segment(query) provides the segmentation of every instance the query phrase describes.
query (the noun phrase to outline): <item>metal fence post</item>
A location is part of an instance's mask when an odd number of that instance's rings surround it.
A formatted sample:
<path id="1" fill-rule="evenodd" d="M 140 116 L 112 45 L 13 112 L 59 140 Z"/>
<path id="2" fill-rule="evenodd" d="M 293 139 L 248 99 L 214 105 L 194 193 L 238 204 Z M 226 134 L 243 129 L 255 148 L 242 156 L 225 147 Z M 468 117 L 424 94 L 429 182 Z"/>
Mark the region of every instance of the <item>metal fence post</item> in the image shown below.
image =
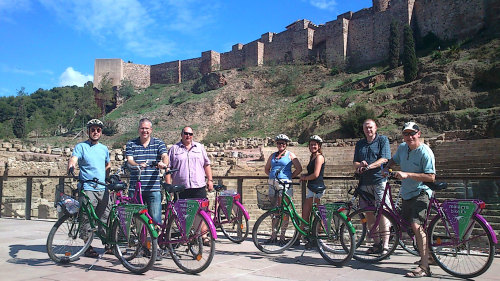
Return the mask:
<path id="1" fill-rule="evenodd" d="M 237 191 L 240 195 L 240 202 L 243 202 L 243 178 L 239 177 L 238 177 L 237 182 Z"/>
<path id="2" fill-rule="evenodd" d="M 32 193 L 32 187 L 33 177 L 27 177 L 26 194 L 25 216 L 26 221 L 27 220 L 31 220 L 31 211 Z"/>

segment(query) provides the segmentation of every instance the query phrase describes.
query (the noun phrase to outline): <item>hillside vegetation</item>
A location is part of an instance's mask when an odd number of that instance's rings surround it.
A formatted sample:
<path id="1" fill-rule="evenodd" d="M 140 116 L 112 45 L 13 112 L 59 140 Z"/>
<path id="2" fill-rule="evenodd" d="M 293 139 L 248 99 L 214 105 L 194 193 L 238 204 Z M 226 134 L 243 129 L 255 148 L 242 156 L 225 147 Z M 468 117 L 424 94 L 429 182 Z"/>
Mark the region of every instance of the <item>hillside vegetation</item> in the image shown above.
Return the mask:
<path id="1" fill-rule="evenodd" d="M 270 137 L 283 132 L 302 143 L 312 134 L 318 134 L 327 140 L 360 137 L 359 118 L 373 117 L 378 120 L 381 133 L 396 137 L 402 124 L 409 119 L 421 123 L 425 135 L 433 136 L 448 130 L 470 130 L 470 137 L 500 137 L 500 38 L 480 42 L 472 41 L 436 50 L 420 50 L 418 78 L 410 83 L 404 83 L 403 66 L 391 70 L 385 65 L 378 65 L 365 69 L 340 72 L 335 68 L 330 70 L 322 65 L 275 65 L 220 71 L 228 84 L 218 89 L 197 94 L 192 92 L 193 85 L 200 81 L 190 81 L 174 85 L 155 85 L 131 95 L 118 107 L 103 117 L 108 122 L 116 124 L 116 129 L 102 140 L 109 146 L 120 147 L 129 139 L 137 136 L 137 121 L 142 117 L 153 119 L 154 135 L 163 139 L 169 144 L 179 140 L 181 128 L 189 124 L 195 131 L 195 139 L 206 143 L 223 141 L 239 137 Z M 81 127 L 82 119 L 95 111 L 83 110 L 79 107 L 90 109 L 87 103 L 75 103 L 79 99 L 51 104 L 53 110 L 75 113 L 65 119 L 50 119 L 51 128 L 58 122 L 57 126 L 66 127 L 69 137 L 63 137 L 62 130 L 54 131 L 43 130 L 47 125 L 38 125 L 37 135 L 45 136 L 42 142 L 54 145 L 73 145 L 76 141 L 73 137 Z M 9 105 L 9 110 L 15 110 L 16 98 L 0 98 L 0 106 Z M 51 112 L 41 105 L 39 110 L 29 109 L 38 114 Z M 14 120 L 7 118 L 0 123 L 4 127 Z M 57 108 L 56 104 L 66 104 L 63 110 Z M 36 119 L 32 115 L 27 117 L 33 124 Z M 31 132 L 27 141 L 33 140 L 35 134 Z M 80 93 L 90 93 L 81 87 Z M 24 96 L 25 102 L 29 101 L 31 96 Z M 4 140 L 13 137 L 3 134 Z M 41 98 L 41 93 L 33 96 Z"/>

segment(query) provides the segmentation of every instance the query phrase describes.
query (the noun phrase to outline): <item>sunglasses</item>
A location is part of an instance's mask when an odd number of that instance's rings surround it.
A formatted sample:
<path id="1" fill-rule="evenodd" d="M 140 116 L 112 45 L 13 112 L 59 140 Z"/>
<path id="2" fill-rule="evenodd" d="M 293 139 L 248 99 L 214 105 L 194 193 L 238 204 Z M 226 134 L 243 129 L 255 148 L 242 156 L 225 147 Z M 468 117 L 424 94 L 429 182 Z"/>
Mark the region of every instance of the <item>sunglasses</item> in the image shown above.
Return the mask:
<path id="1" fill-rule="evenodd" d="M 186 136 L 193 136 L 193 133 L 188 132 L 184 132 L 182 133 Z"/>
<path id="2" fill-rule="evenodd" d="M 90 131 L 93 132 L 97 132 L 99 133 L 103 130 L 101 128 L 91 128 Z"/>
<path id="3" fill-rule="evenodd" d="M 419 132 L 417 131 L 413 131 L 411 132 L 403 132 L 403 136 L 413 136 L 417 134 Z"/>
<path id="4" fill-rule="evenodd" d="M 286 145 L 286 143 L 284 142 L 277 142 L 277 145 Z"/>

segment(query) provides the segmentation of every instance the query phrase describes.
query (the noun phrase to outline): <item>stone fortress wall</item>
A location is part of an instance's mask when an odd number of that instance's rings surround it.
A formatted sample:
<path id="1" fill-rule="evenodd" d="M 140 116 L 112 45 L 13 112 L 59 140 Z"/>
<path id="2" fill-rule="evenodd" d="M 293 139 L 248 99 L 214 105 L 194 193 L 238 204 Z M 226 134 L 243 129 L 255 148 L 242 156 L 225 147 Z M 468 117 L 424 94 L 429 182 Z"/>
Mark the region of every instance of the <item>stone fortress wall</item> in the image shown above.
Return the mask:
<path id="1" fill-rule="evenodd" d="M 129 80 L 138 88 L 145 88 L 155 83 L 170 84 L 198 78 L 199 73 L 205 74 L 213 71 L 264 65 L 290 63 L 324 62 L 328 67 L 349 65 L 354 66 L 361 66 L 379 62 L 387 59 L 389 42 L 389 28 L 392 20 L 399 21 L 401 32 L 404 24 L 411 24 L 423 37 L 431 32 L 443 40 L 462 39 L 472 36 L 485 27 L 498 21 L 499 1 L 491 0 L 373 0 L 373 6 L 356 12 L 350 11 L 340 15 L 334 20 L 318 25 L 306 19 L 299 20 L 287 26 L 285 31 L 278 33 L 269 32 L 262 34 L 260 38 L 246 44 L 236 43 L 229 52 L 221 53 L 212 50 L 203 52 L 200 57 L 187 60 L 167 62 L 154 65 L 143 65 L 126 62 L 120 59 L 95 59 L 94 84 L 97 89 L 105 74 L 112 79 L 114 86 L 119 86 L 124 79 Z"/>

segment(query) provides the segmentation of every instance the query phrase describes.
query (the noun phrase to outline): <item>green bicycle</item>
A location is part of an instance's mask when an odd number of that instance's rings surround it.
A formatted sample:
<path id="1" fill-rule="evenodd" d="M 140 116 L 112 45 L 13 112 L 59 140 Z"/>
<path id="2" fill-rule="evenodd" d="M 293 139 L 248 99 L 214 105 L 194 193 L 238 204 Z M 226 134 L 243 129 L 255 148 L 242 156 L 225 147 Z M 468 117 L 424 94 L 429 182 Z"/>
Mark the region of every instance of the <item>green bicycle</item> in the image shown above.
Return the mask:
<path id="1" fill-rule="evenodd" d="M 311 242 L 316 242 L 319 252 L 324 259 L 331 264 L 337 266 L 342 266 L 349 262 L 353 256 L 355 248 L 355 230 L 350 221 L 342 211 L 342 206 L 335 203 L 328 203 L 323 205 L 313 204 L 311 215 L 309 221 L 304 220 L 297 212 L 291 197 L 285 192 L 294 185 L 298 185 L 298 183 L 285 182 L 276 177 L 280 186 L 285 188 L 276 191 L 277 196 L 277 206 L 273 206 L 265 213 L 258 218 L 253 228 L 252 235 L 253 242 L 258 249 L 265 253 L 273 254 L 280 253 L 292 246 L 298 238 L 300 234 L 307 240 Z M 317 194 L 323 190 L 316 190 Z M 299 226 L 305 225 L 303 229 Z"/>
<path id="2" fill-rule="evenodd" d="M 138 274 L 148 271 L 153 265 L 156 260 L 157 250 L 157 233 L 146 215 L 147 207 L 143 205 L 121 203 L 120 192 L 126 189 L 126 185 L 122 181 L 107 185 L 94 180 L 79 180 L 82 186 L 84 182 L 92 182 L 106 186 L 112 196 L 113 203 L 107 222 L 102 222 L 97 215 L 93 206 L 82 188 L 72 191 L 72 197 L 61 192 L 62 201 L 58 203 L 58 208 L 63 214 L 50 230 L 47 240 L 46 247 L 48 255 L 55 263 L 68 263 L 78 260 L 90 246 L 95 235 L 99 237 L 103 244 L 111 247 L 115 255 L 126 268 L 132 272 Z M 83 231 L 83 219 L 85 215 L 91 228 L 87 231 Z M 73 199 L 78 194 L 80 201 Z"/>

